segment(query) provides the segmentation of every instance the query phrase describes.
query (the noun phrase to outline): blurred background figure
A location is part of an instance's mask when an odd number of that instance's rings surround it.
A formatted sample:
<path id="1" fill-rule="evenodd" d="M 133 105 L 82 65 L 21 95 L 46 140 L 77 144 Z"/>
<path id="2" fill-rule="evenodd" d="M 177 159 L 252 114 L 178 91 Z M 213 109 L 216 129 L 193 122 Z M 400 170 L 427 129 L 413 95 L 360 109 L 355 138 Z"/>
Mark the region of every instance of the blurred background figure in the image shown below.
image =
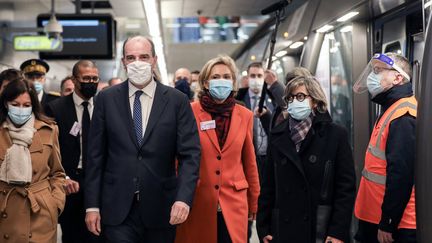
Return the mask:
<path id="1" fill-rule="evenodd" d="M 48 103 L 60 97 L 60 94 L 56 92 L 44 92 L 44 86 L 46 79 L 46 74 L 49 70 L 49 65 L 45 61 L 38 59 L 29 59 L 22 63 L 20 67 L 21 70 L 24 74 L 25 79 L 33 83 L 34 86 L 37 93 L 38 99 L 41 104 L 43 109 L 45 109 Z"/>
<path id="2" fill-rule="evenodd" d="M 110 85 L 106 82 L 102 82 L 100 81 L 98 82 L 97 91 L 99 92 L 104 89 L 108 88 L 109 86 Z"/>
<path id="3" fill-rule="evenodd" d="M 174 75 L 174 84 L 176 89 L 187 95 L 187 98 L 188 96 L 190 100 L 193 100 L 194 94 L 190 87 L 191 77 L 191 73 L 188 69 L 184 68 L 181 68 L 177 69 Z"/>
<path id="4" fill-rule="evenodd" d="M 72 79 L 74 77 L 70 76 L 66 76 L 61 82 L 61 96 L 66 96 L 70 94 L 74 91 L 74 83 Z"/>
<path id="5" fill-rule="evenodd" d="M 14 80 L 20 77 L 22 77 L 22 73 L 19 70 L 12 68 L 4 70 L 0 74 L 0 93 L 4 90 L 5 86 L 12 80 Z"/>
<path id="6" fill-rule="evenodd" d="M 113 86 L 119 84 L 123 82 L 119 77 L 115 77 L 111 78 L 108 82 L 108 84 L 109 86 Z"/>
<path id="7" fill-rule="evenodd" d="M 343 79 L 341 75 L 337 74 L 331 77 L 331 115 L 334 122 L 345 127 L 348 131 L 348 136 L 351 137 L 351 103 L 348 94 L 348 90 L 347 81 Z"/>

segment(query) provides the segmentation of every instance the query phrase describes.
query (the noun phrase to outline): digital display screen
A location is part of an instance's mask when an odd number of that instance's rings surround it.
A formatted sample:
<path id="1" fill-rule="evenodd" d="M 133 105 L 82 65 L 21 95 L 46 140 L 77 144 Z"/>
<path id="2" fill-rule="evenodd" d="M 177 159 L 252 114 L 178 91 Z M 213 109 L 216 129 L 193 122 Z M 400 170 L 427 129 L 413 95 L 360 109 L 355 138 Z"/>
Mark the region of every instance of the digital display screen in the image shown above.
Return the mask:
<path id="1" fill-rule="evenodd" d="M 58 21 L 63 27 L 63 31 L 62 35 L 63 41 L 63 48 L 61 52 L 40 52 L 40 59 L 112 59 L 115 52 L 115 23 L 111 15 L 68 15 L 64 15 L 56 15 Z M 48 15 L 38 15 L 38 27 L 43 27 L 49 22 L 50 16 Z"/>

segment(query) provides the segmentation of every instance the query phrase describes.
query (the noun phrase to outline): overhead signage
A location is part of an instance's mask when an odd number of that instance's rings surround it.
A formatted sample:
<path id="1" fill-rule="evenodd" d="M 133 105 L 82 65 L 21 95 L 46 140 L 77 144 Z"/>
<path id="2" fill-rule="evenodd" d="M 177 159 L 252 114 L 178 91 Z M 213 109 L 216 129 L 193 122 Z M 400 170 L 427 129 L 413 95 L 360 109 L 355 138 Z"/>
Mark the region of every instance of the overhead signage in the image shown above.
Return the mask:
<path id="1" fill-rule="evenodd" d="M 49 38 L 48 36 L 42 35 L 44 36 L 15 36 L 13 41 L 14 45 L 14 50 L 19 51 L 35 51 L 54 52 L 58 52 L 62 50 L 63 46 L 63 41 L 61 37 L 57 38 Z"/>

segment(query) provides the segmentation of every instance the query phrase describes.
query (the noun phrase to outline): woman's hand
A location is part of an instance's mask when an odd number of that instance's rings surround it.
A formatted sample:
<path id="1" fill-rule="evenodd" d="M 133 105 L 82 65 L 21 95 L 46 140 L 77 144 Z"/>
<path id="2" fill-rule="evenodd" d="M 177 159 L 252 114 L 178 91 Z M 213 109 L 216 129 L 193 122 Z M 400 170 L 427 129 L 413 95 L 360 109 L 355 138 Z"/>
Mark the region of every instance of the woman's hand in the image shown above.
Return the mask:
<path id="1" fill-rule="evenodd" d="M 263 240 L 264 243 L 271 243 L 269 242 L 273 239 L 271 235 L 268 235 L 264 237 Z"/>
<path id="2" fill-rule="evenodd" d="M 326 241 L 325 239 L 325 243 L 344 243 L 344 242 L 338 239 L 334 238 L 330 236 L 327 236 Z"/>
<path id="3" fill-rule="evenodd" d="M 248 216 L 248 220 L 251 221 L 256 220 L 256 213 L 249 213 Z"/>

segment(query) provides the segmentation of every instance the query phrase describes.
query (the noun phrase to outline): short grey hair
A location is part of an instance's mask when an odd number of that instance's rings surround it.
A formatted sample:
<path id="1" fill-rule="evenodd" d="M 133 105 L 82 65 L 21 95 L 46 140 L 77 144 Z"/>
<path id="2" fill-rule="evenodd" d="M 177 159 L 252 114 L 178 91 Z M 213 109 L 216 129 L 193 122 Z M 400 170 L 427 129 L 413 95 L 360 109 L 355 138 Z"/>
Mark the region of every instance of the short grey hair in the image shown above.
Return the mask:
<path id="1" fill-rule="evenodd" d="M 408 59 L 403 56 L 396 53 L 391 52 L 384 54 L 386 55 L 392 59 L 398 67 L 399 67 L 408 74 L 409 77 L 412 78 L 412 69 L 411 65 L 408 60 Z M 411 80 L 409 80 L 404 76 L 403 82 L 404 84 L 409 82 Z"/>

